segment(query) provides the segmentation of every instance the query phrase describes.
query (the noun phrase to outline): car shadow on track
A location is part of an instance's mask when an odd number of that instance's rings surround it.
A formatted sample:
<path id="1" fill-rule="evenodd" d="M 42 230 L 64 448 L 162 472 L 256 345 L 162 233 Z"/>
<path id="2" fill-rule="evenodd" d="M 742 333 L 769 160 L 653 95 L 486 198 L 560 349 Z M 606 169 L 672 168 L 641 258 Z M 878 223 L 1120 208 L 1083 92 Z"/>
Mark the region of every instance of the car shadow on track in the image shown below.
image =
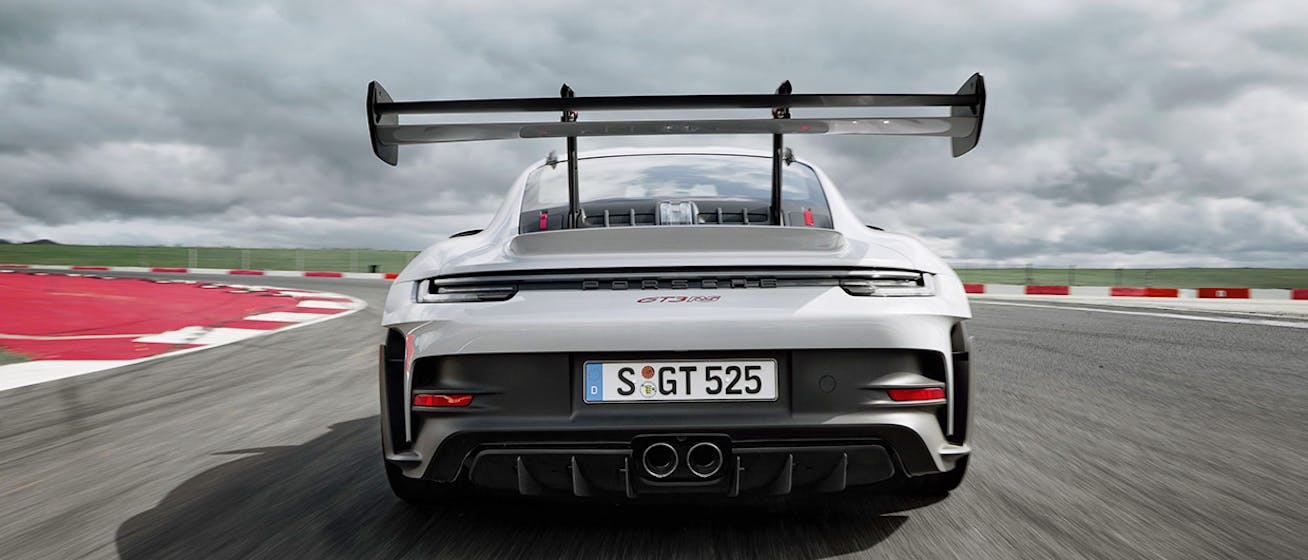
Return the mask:
<path id="1" fill-rule="evenodd" d="M 233 451 L 223 453 L 242 456 L 191 478 L 168 493 L 158 505 L 125 521 L 117 531 L 117 550 L 123 558 L 347 557 L 351 558 L 442 557 L 526 558 L 611 557 L 822 558 L 870 549 L 899 528 L 908 517 L 895 514 L 939 500 L 859 496 L 757 504 L 621 504 L 468 497 L 447 506 L 417 509 L 393 498 L 385 482 L 376 445 L 378 419 L 374 416 L 333 425 L 329 432 L 302 445 Z"/>

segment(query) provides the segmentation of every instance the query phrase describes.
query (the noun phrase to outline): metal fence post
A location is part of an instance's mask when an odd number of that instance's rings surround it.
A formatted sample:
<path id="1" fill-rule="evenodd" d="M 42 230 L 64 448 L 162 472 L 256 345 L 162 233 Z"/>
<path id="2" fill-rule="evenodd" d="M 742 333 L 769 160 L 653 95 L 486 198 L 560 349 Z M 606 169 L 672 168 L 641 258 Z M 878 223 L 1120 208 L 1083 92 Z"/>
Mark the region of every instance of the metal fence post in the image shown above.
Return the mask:
<path id="1" fill-rule="evenodd" d="M 1070 265 L 1068 271 L 1068 286 L 1075 286 L 1075 265 Z"/>
<path id="2" fill-rule="evenodd" d="M 296 249 L 296 270 L 305 270 L 304 253 L 303 249 Z"/>
<path id="3" fill-rule="evenodd" d="M 188 268 L 198 268 L 198 257 L 196 248 L 188 248 Z"/>
<path id="4" fill-rule="evenodd" d="M 249 269 L 249 249 L 242 249 L 241 254 L 241 269 Z"/>
<path id="5" fill-rule="evenodd" d="M 1033 264 L 1028 263 L 1025 268 L 1025 285 L 1034 285 L 1033 274 Z"/>
<path id="6" fill-rule="evenodd" d="M 350 252 L 350 272 L 357 272 L 358 255 L 358 251 L 352 249 Z"/>

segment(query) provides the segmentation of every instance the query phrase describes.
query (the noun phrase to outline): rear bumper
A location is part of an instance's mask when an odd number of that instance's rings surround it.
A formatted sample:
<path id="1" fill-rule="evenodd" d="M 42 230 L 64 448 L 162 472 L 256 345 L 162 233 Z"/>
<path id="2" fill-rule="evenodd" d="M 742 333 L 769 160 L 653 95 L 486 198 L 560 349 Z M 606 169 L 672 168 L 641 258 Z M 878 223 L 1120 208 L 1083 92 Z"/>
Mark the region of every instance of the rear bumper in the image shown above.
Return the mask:
<path id="1" fill-rule="evenodd" d="M 713 352 L 713 357 L 765 357 L 778 360 L 779 399 L 767 402 L 586 404 L 581 398 L 584 360 L 630 358 L 628 353 L 588 353 L 500 354 L 429 357 L 415 361 L 408 392 L 403 385 L 402 360 L 388 359 L 384 346 L 381 373 L 384 448 L 387 456 L 407 476 L 442 482 L 465 481 L 486 488 L 525 494 L 631 497 L 667 493 L 703 493 L 732 496 L 835 490 L 883 481 L 898 473 L 909 477 L 946 471 L 970 451 L 962 437 L 951 437 L 945 402 L 910 404 L 888 402 L 884 397 L 885 386 L 945 379 L 959 364 L 938 352 L 907 350 L 805 350 Z M 710 478 L 692 477 L 684 467 L 670 480 L 654 479 L 641 465 L 643 447 L 656 440 L 668 442 L 684 455 L 695 442 L 712 441 L 723 450 L 722 470 Z M 469 407 L 440 409 L 402 406 L 412 392 L 455 392 L 475 395 Z M 645 352 L 640 355 L 653 360 L 665 353 Z M 677 357 L 693 357 L 703 353 L 690 352 Z M 396 332 L 391 342 L 404 344 Z"/>

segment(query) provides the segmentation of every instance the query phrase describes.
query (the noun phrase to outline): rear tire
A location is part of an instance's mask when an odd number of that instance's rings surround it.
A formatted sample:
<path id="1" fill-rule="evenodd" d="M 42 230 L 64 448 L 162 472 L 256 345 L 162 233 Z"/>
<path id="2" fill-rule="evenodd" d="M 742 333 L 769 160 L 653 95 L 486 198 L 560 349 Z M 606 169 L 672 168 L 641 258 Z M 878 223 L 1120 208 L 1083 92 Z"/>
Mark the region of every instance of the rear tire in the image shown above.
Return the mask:
<path id="1" fill-rule="evenodd" d="M 396 497 L 408 503 L 416 505 L 433 505 L 441 503 L 455 494 L 454 485 L 407 477 L 402 473 L 400 468 L 388 461 L 384 461 L 386 476 L 391 490 Z"/>
<path id="2" fill-rule="evenodd" d="M 947 494 L 960 486 L 966 474 L 969 457 L 964 456 L 956 461 L 954 469 L 946 472 L 908 478 L 904 483 L 900 493 L 909 495 L 924 496 L 938 496 Z"/>

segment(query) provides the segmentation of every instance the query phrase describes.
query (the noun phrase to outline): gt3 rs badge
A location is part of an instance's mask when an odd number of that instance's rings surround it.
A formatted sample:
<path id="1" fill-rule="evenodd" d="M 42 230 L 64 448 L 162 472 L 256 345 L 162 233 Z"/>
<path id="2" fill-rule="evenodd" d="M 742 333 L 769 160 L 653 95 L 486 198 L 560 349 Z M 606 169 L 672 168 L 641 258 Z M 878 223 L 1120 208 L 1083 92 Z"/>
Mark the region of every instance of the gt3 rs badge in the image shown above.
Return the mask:
<path id="1" fill-rule="evenodd" d="M 640 298 L 635 301 L 638 303 L 707 303 L 719 301 L 722 296 L 714 295 L 708 296 L 653 296 Z"/>

